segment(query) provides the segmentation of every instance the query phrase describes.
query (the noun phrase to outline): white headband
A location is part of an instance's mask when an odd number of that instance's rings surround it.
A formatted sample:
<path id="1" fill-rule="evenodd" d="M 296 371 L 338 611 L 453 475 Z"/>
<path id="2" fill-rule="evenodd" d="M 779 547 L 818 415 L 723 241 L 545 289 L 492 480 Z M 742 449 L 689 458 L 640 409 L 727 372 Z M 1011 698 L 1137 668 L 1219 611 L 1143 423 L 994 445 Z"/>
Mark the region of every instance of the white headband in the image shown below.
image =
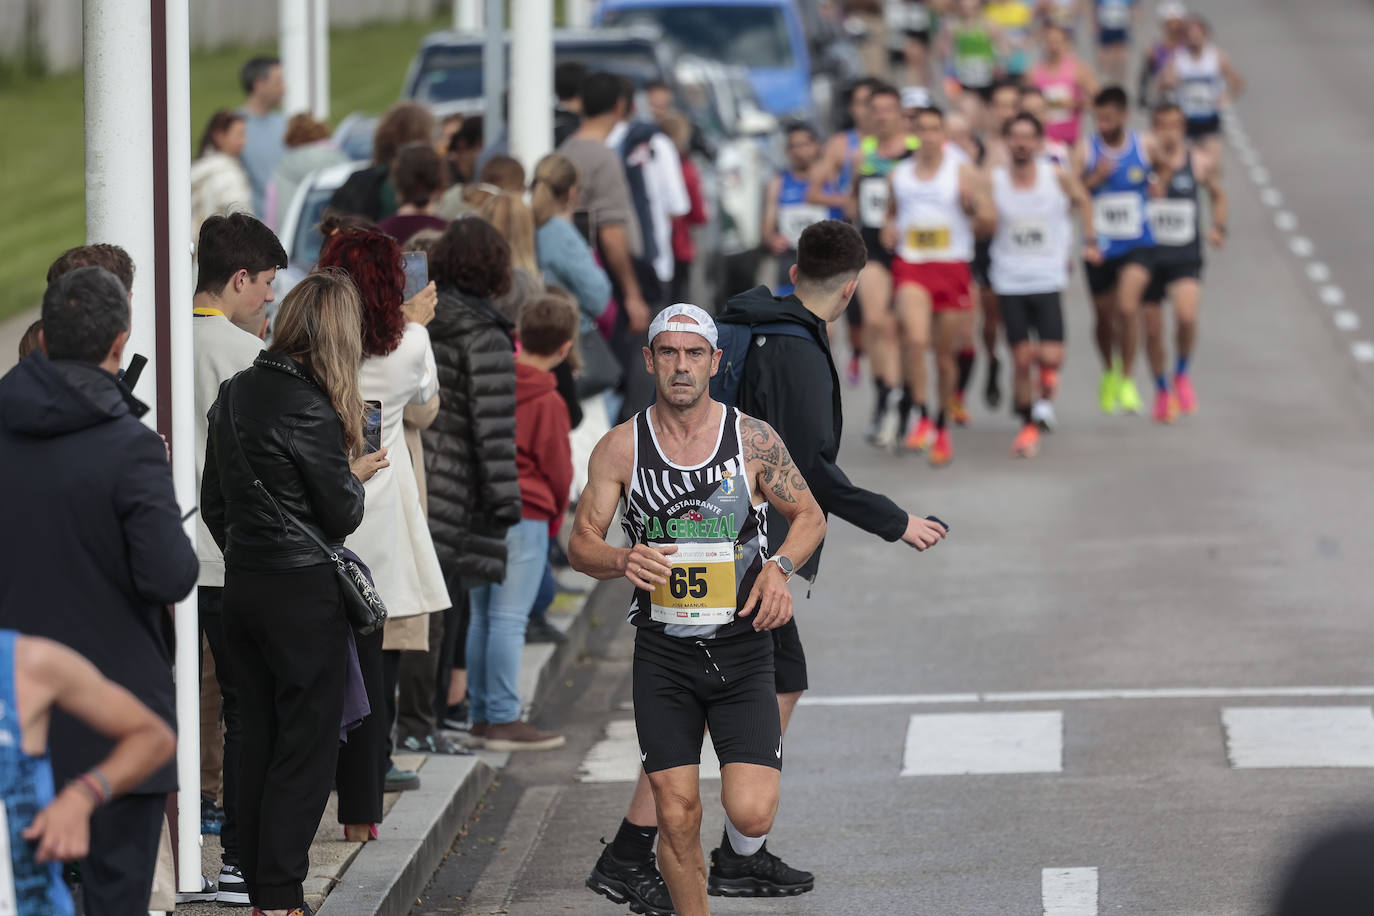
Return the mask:
<path id="1" fill-rule="evenodd" d="M 718 332 L 715 322 L 707 312 L 695 305 L 680 303 L 667 307 L 655 317 L 650 326 L 648 333 L 648 340 L 650 347 L 657 335 L 666 331 L 671 331 L 696 334 L 702 337 L 709 343 L 713 350 L 718 348 Z M 680 317 L 693 319 L 694 324 L 672 320 Z"/>

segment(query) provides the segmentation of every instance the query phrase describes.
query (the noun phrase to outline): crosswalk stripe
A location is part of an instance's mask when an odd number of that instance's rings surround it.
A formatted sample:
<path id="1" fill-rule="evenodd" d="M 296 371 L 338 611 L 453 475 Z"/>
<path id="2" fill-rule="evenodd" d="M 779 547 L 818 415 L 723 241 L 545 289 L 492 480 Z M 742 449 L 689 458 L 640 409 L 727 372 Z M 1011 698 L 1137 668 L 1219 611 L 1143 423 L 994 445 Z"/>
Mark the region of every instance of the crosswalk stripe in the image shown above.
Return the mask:
<path id="1" fill-rule="evenodd" d="M 1339 706 L 1335 707 L 1255 707 L 1227 708 L 1222 710 L 1228 758 L 1234 768 L 1374 767 L 1374 711 L 1364 706 Z"/>
<path id="2" fill-rule="evenodd" d="M 1094 867 L 1076 867 L 1072 868 L 1047 868 L 1042 871 L 1042 898 L 1043 916 L 1097 916 L 1099 899 L 1098 869 Z"/>
<path id="3" fill-rule="evenodd" d="M 914 714 L 909 721 L 901 776 L 936 775 L 1044 773 L 1062 772 L 1063 714 L 1058 711 Z"/>

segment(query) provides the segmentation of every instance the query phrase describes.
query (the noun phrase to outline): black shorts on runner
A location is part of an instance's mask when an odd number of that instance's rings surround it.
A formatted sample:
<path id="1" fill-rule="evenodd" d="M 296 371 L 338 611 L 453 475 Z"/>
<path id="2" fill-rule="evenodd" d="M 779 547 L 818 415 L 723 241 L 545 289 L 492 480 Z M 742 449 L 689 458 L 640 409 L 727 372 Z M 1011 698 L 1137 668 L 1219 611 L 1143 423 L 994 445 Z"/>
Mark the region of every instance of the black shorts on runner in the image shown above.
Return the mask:
<path id="1" fill-rule="evenodd" d="M 867 255 L 869 262 L 876 262 L 885 269 L 890 271 L 893 257 L 893 252 L 887 249 L 880 241 L 881 229 L 864 227 L 860 229 L 860 233 L 867 249 Z"/>
<path id="2" fill-rule="evenodd" d="M 1185 129 L 1187 138 L 1195 140 L 1221 133 L 1221 115 L 1216 115 L 1204 120 L 1187 121 Z"/>
<path id="3" fill-rule="evenodd" d="M 1060 343 L 1064 342 L 1064 326 L 1060 292 L 1016 295 L 999 295 L 998 300 L 1008 343 L 1013 346 L 1028 341 L 1032 330 L 1039 342 Z"/>
<path id="4" fill-rule="evenodd" d="M 1174 282 L 1185 279 L 1200 279 L 1202 274 L 1202 261 L 1189 261 L 1178 263 L 1157 263 L 1152 267 L 1151 278 L 1143 297 L 1143 304 L 1153 306 L 1161 304 L 1166 296 L 1168 289 Z"/>
<path id="5" fill-rule="evenodd" d="M 1091 295 L 1095 296 L 1110 292 L 1116 287 L 1120 272 L 1126 264 L 1140 264 L 1150 271 L 1153 267 L 1153 246 L 1140 246 L 1121 255 L 1096 265 L 1085 262 L 1085 273 Z"/>
<path id="6" fill-rule="evenodd" d="M 979 286 L 986 287 L 990 286 L 989 273 L 991 262 L 990 250 L 991 240 L 975 240 L 974 256 L 970 268 L 973 279 Z"/>
<path id="7" fill-rule="evenodd" d="M 795 618 L 783 625 L 771 631 L 774 645 L 775 692 L 779 694 L 801 692 L 809 688 L 805 655 Z"/>
<path id="8" fill-rule="evenodd" d="M 648 773 L 700 763 L 700 751 L 707 726 L 720 764 L 745 763 L 782 769 L 782 737 L 775 685 L 772 637 L 766 633 L 752 633 L 720 640 L 671 637 L 660 631 L 640 628 L 636 633 L 632 674 L 635 717 L 643 769 Z"/>

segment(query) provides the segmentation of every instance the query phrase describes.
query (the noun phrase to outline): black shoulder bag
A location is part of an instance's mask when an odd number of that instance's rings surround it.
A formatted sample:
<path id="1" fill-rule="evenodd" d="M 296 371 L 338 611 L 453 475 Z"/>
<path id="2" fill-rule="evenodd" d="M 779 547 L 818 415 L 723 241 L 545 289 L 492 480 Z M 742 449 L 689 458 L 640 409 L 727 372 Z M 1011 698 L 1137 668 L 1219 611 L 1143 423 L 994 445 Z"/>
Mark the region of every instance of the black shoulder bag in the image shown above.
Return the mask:
<path id="1" fill-rule="evenodd" d="M 386 606 L 359 565 L 353 561 L 342 558 L 306 525 L 283 507 L 267 489 L 250 464 L 242 447 L 234 414 L 234 386 L 231 382 L 228 392 L 228 403 L 221 408 L 227 411 L 231 430 L 240 459 L 253 477 L 253 486 L 259 489 L 282 518 L 290 522 L 318 546 L 334 565 L 348 618 L 356 633 L 364 636 L 372 634 L 384 625 L 387 615 Z"/>

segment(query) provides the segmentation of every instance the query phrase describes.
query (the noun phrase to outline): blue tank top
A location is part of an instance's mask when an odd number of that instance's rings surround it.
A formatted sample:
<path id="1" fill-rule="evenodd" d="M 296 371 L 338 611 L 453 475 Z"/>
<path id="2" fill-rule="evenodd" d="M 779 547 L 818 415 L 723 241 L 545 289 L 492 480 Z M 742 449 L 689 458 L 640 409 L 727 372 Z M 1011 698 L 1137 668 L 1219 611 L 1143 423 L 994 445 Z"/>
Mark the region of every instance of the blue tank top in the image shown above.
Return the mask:
<path id="1" fill-rule="evenodd" d="M 0 630 L 0 795 L 6 807 L 11 862 L 18 913 L 24 916 L 72 916 L 74 905 L 61 876 L 61 866 L 56 863 L 41 865 L 34 860 L 34 846 L 21 835 L 40 811 L 54 799 L 53 777 L 48 755 L 30 756 L 22 748 L 21 723 L 16 699 L 15 678 L 15 647 L 18 634 L 11 630 Z"/>
<path id="2" fill-rule="evenodd" d="M 1106 147 L 1099 134 L 1091 137 L 1084 174 L 1091 174 L 1104 156 L 1116 163 L 1109 178 L 1092 191 L 1094 210 L 1094 225 L 1099 247 L 1105 259 L 1113 259 L 1138 248 L 1152 246 L 1154 242 L 1147 215 L 1149 165 L 1145 159 L 1138 134 L 1133 130 L 1127 132 L 1127 145 L 1122 153 L 1114 153 Z"/>

